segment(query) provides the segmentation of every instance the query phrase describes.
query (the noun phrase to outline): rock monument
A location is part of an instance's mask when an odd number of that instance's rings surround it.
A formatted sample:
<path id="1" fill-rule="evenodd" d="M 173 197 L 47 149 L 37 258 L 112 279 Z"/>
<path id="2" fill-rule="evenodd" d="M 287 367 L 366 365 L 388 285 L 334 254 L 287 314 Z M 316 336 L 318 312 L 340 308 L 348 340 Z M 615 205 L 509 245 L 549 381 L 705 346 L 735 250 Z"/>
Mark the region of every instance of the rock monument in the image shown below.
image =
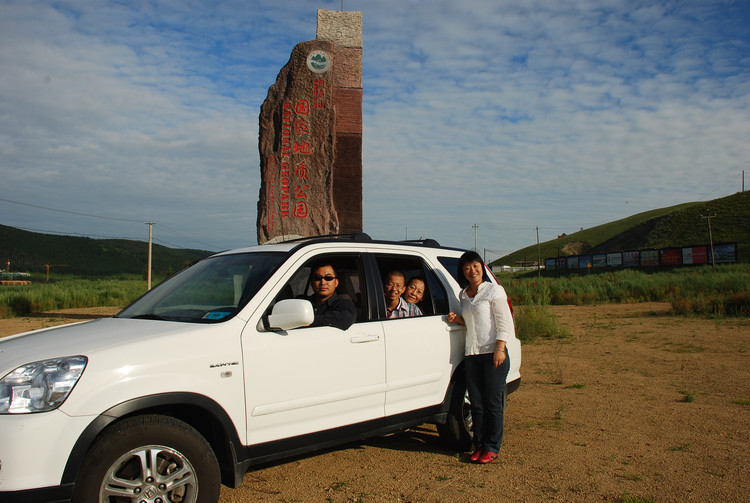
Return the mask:
<path id="1" fill-rule="evenodd" d="M 362 231 L 362 13 L 321 10 L 317 12 L 317 29 L 316 40 L 299 43 L 292 51 L 289 61 L 280 71 L 261 108 L 259 123 L 259 141 L 261 184 L 258 206 L 257 233 L 258 243 L 302 237 Z"/>

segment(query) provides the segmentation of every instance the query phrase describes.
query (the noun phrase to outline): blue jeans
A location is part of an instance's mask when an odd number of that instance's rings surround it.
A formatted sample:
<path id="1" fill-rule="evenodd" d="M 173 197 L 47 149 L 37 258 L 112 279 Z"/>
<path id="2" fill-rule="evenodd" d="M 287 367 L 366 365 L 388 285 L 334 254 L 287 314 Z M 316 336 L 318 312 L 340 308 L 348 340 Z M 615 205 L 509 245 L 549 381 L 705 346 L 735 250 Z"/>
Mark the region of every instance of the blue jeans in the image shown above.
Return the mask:
<path id="1" fill-rule="evenodd" d="M 504 424 L 505 386 L 510 364 L 507 348 L 505 361 L 496 369 L 493 360 L 493 353 L 467 356 L 464 361 L 467 388 L 471 405 L 473 424 L 473 442 L 475 449 L 498 453 L 502 442 Z"/>

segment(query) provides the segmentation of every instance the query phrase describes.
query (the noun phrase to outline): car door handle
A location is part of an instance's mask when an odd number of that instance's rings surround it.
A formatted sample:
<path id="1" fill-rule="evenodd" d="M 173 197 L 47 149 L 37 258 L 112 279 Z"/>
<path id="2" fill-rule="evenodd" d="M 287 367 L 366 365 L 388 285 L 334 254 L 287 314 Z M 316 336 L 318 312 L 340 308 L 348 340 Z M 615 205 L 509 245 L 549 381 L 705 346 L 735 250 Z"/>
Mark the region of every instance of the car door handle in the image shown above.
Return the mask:
<path id="1" fill-rule="evenodd" d="M 380 337 L 379 335 L 364 335 L 360 336 L 354 336 L 350 338 L 350 342 L 356 344 L 379 341 Z"/>

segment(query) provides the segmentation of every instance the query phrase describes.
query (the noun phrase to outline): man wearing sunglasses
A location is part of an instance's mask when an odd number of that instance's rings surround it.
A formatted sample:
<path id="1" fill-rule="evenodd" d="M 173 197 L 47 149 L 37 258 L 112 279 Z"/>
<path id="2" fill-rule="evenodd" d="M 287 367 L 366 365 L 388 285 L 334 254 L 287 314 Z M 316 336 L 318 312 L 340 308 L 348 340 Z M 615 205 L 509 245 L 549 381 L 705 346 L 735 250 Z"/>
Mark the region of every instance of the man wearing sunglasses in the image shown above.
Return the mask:
<path id="1" fill-rule="evenodd" d="M 314 321 L 310 326 L 332 326 L 344 330 L 348 329 L 354 322 L 357 314 L 356 307 L 352 301 L 340 296 L 336 292 L 339 283 L 334 268 L 329 264 L 321 264 L 314 267 L 310 279 L 310 283 L 314 293 L 310 300 L 313 305 L 315 314 Z"/>

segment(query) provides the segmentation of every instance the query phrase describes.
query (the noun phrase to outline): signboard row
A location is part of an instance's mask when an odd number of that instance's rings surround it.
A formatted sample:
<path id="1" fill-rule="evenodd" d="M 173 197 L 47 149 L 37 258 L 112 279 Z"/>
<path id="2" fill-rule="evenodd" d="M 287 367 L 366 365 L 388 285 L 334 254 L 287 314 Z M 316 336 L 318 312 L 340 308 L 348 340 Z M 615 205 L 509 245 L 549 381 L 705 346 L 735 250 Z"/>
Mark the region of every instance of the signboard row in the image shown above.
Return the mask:
<path id="1" fill-rule="evenodd" d="M 738 254 L 737 243 L 724 243 L 711 246 L 697 246 L 615 252 L 552 258 L 545 259 L 545 269 L 550 270 L 564 270 L 597 268 L 644 267 L 670 267 L 688 265 L 717 264 L 738 263 Z"/>

